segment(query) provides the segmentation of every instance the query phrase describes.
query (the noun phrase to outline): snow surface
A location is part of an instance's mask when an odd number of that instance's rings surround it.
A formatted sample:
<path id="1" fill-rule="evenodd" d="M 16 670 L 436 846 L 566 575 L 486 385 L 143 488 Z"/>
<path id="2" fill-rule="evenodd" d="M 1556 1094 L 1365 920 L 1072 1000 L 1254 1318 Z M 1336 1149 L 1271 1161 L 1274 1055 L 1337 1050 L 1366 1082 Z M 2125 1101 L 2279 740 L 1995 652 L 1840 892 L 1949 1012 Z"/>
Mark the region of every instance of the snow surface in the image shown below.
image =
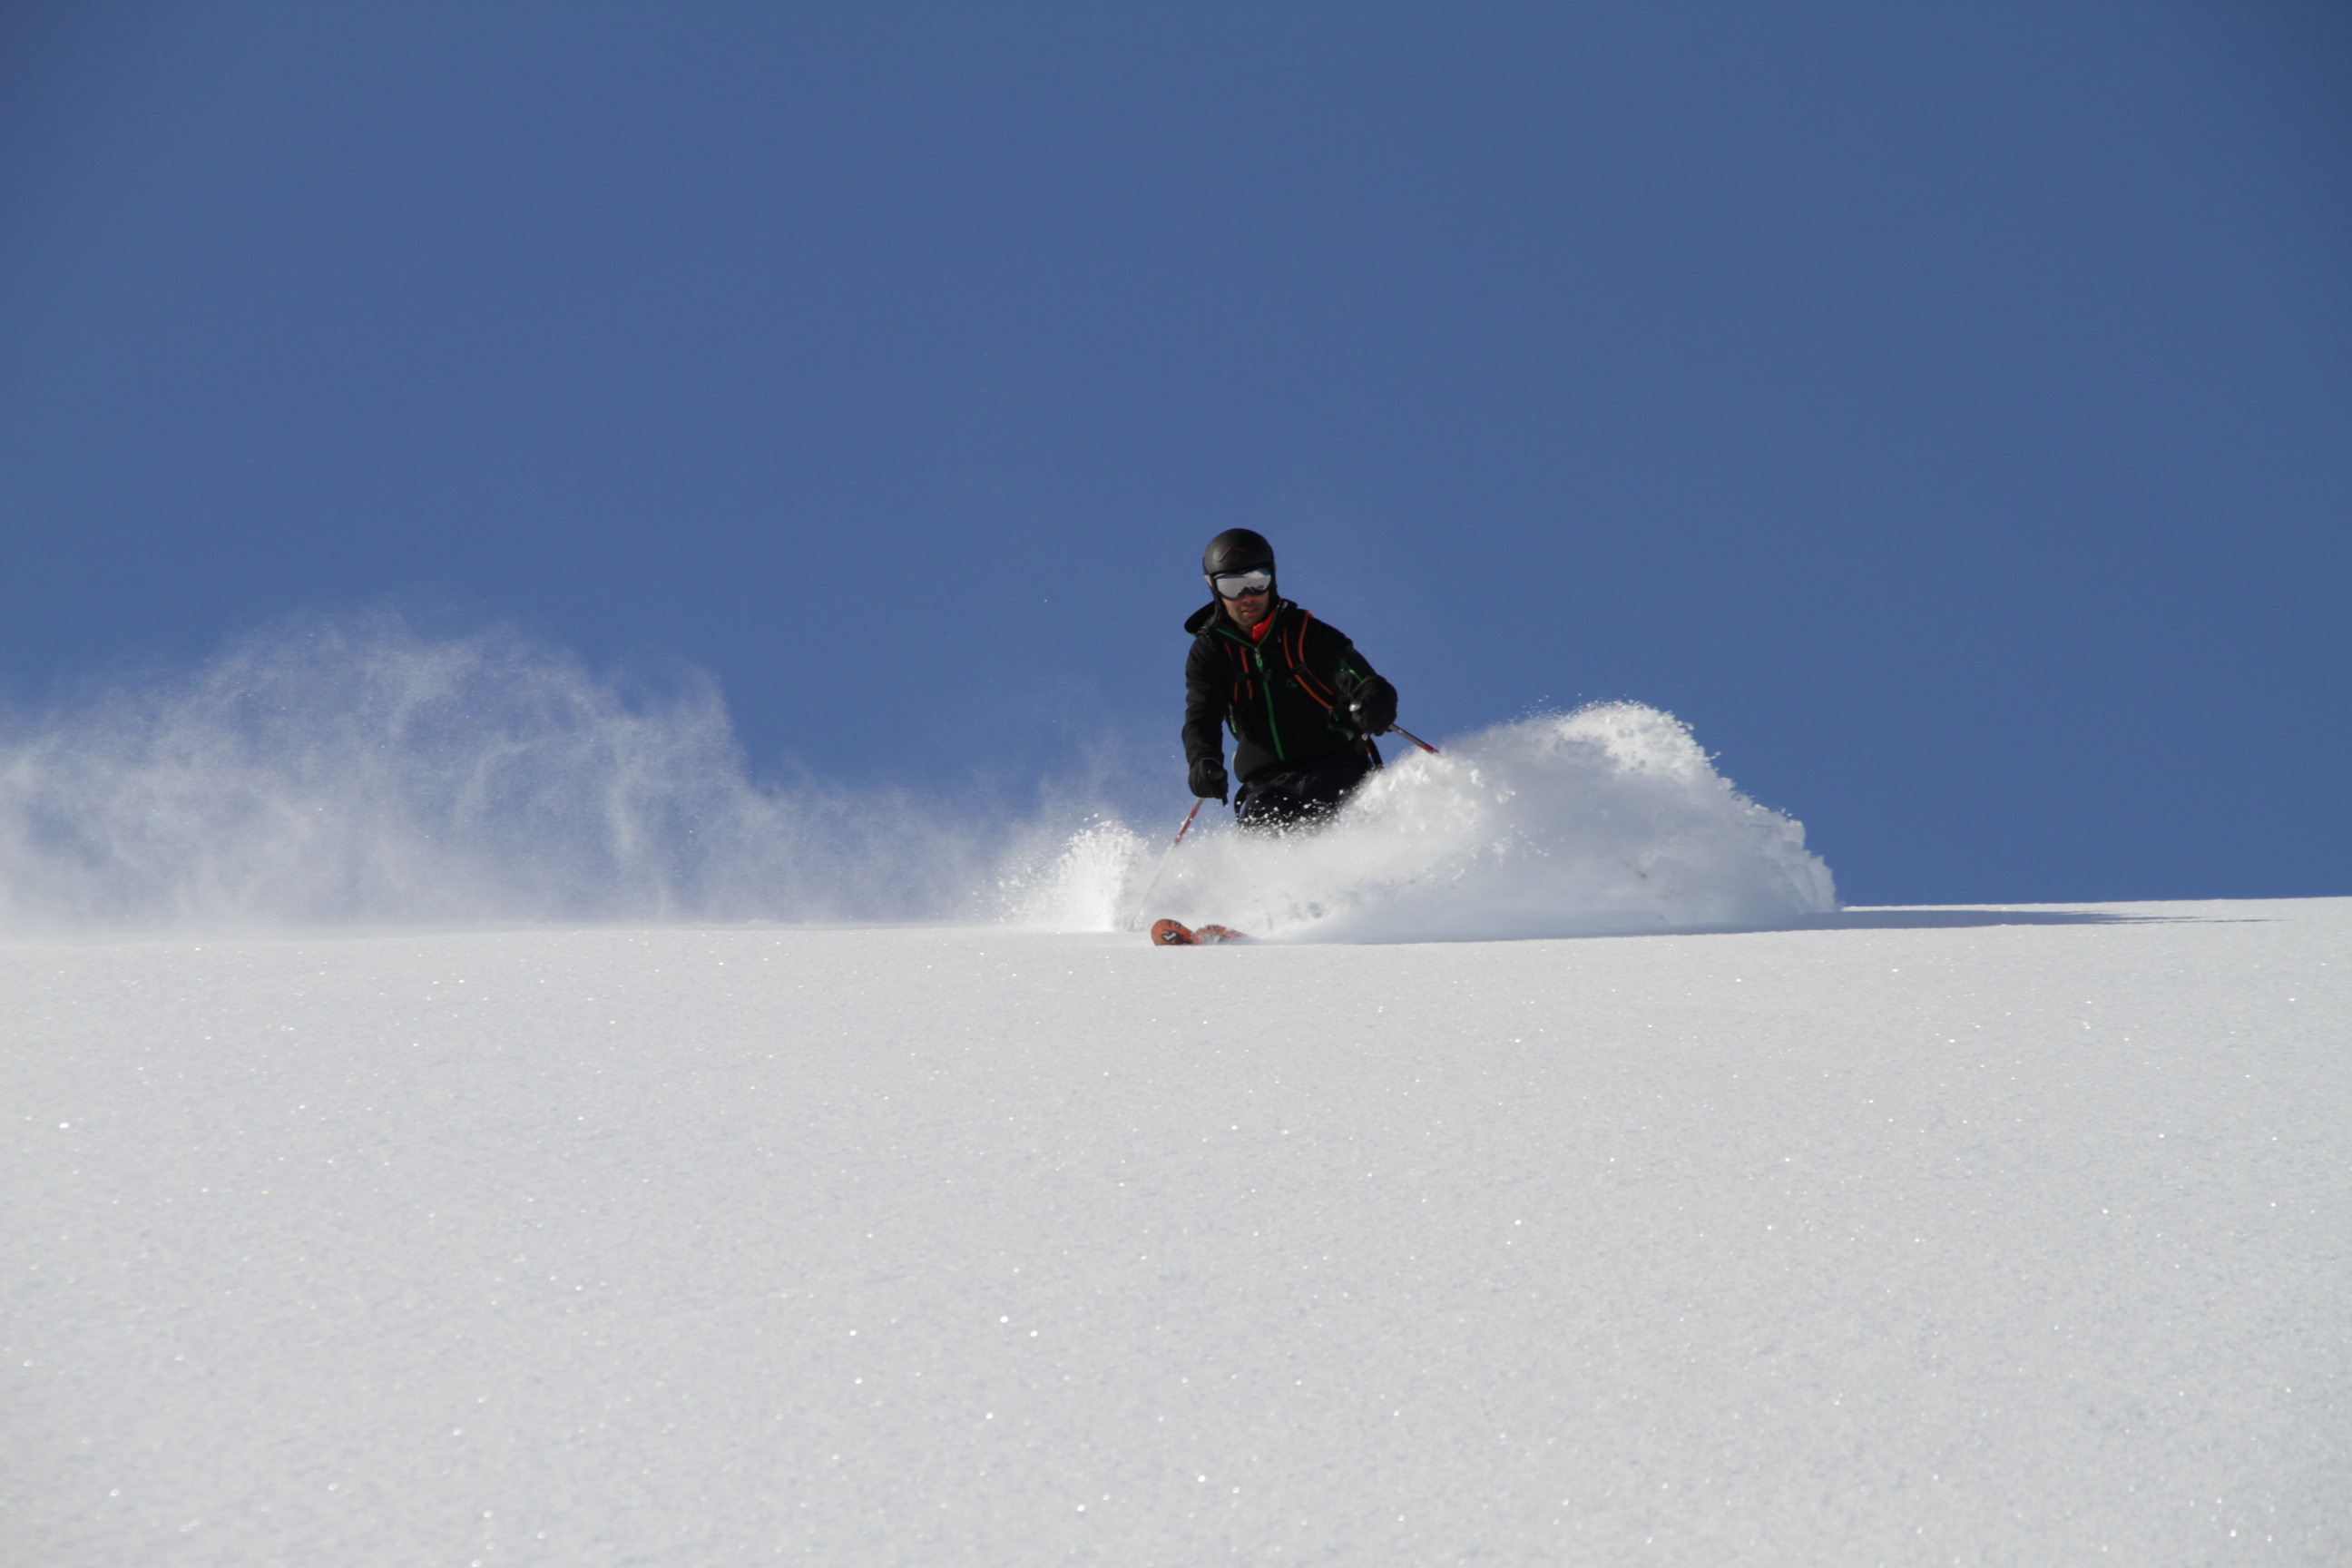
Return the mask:
<path id="1" fill-rule="evenodd" d="M 1582 939 L 1153 950 L 1134 935 L 1002 928 L 606 927 L 366 936 L 180 937 L 0 947 L 7 1001 L 0 1560 L 46 1565 L 948 1563 L 2341 1563 L 2351 1560 L 2352 899 L 2287 902 L 1795 915 L 1778 931 Z M 1369 892 L 1330 921 L 1396 915 Z"/>
<path id="2" fill-rule="evenodd" d="M 2352 1562 L 2350 900 L 2073 910 L 1845 911 L 1796 820 L 1744 797 L 1674 717 L 1631 703 L 1535 716 L 1397 759 L 1328 831 L 1267 842 L 1209 819 L 1171 854 L 1167 797 L 1125 807 L 1091 784 L 1015 802 L 883 798 L 751 776 L 714 684 L 688 670 L 622 681 L 510 631 L 434 638 L 390 615 L 286 622 L 188 673 L 129 676 L 0 726 L 0 1071 L 5 1090 L 0 1562 L 46 1567 L 826 1563 L 2229 1563 Z M 1265 939 L 1239 949 L 1156 950 L 1122 928 L 1137 910 L 1240 922 Z"/>

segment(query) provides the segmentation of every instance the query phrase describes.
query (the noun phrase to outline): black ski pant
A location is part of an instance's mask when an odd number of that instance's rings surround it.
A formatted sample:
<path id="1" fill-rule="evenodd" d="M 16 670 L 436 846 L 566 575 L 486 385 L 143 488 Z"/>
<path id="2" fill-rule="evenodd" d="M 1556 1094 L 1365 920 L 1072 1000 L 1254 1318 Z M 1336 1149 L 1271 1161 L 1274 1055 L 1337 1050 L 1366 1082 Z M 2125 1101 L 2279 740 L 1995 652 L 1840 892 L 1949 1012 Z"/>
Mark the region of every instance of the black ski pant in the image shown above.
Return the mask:
<path id="1" fill-rule="evenodd" d="M 1277 830 L 1318 822 L 1333 815 L 1349 793 L 1379 764 L 1369 746 L 1265 775 L 1240 788 L 1234 808 L 1244 827 Z"/>

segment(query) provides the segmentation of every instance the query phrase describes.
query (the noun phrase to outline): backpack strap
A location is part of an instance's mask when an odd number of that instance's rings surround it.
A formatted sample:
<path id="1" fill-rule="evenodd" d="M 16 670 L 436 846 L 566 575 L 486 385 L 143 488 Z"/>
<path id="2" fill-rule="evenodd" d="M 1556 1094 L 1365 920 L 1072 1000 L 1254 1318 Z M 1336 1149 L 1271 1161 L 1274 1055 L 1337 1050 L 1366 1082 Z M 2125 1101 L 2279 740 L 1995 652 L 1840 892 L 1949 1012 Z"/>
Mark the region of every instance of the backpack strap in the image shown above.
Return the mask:
<path id="1" fill-rule="evenodd" d="M 1312 620 L 1311 614 L 1302 609 L 1297 610 L 1296 626 L 1284 629 L 1283 650 L 1290 675 L 1300 690 L 1328 712 L 1338 701 L 1338 693 L 1312 671 L 1307 661 L 1305 645 L 1307 626 Z"/>
<path id="2" fill-rule="evenodd" d="M 1234 638 L 1221 637 L 1217 640 L 1232 663 L 1234 674 L 1229 700 L 1237 706 L 1255 700 L 1260 670 L 1264 679 L 1278 687 L 1287 682 L 1328 713 L 1338 702 L 1339 693 L 1313 671 L 1307 662 L 1305 646 L 1312 614 L 1294 605 L 1292 618 L 1268 634 L 1265 640 L 1245 646 Z"/>
<path id="3" fill-rule="evenodd" d="M 1255 694 L 1255 680 L 1250 651 L 1228 639 L 1220 637 L 1218 643 L 1228 661 L 1233 675 L 1229 700 L 1235 708 L 1253 700 Z"/>

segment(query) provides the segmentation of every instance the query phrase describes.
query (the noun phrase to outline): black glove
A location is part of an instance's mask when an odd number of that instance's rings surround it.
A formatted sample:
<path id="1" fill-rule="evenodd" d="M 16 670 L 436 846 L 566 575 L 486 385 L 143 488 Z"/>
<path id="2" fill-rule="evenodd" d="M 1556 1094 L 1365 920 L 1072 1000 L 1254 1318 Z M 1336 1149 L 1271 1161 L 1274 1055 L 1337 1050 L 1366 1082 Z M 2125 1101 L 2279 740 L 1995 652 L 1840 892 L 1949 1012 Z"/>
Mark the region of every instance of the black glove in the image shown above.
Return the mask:
<path id="1" fill-rule="evenodd" d="M 1369 736 L 1383 733 L 1393 724 L 1397 711 L 1397 694 L 1394 688 L 1381 677 L 1369 676 L 1356 682 L 1333 710 L 1333 719 L 1340 727 L 1357 735 Z"/>
<path id="2" fill-rule="evenodd" d="M 1191 791 L 1196 797 L 1215 799 L 1222 803 L 1226 801 L 1229 792 L 1227 774 L 1222 759 L 1214 756 L 1204 756 L 1193 762 L 1190 767 L 1189 779 Z"/>

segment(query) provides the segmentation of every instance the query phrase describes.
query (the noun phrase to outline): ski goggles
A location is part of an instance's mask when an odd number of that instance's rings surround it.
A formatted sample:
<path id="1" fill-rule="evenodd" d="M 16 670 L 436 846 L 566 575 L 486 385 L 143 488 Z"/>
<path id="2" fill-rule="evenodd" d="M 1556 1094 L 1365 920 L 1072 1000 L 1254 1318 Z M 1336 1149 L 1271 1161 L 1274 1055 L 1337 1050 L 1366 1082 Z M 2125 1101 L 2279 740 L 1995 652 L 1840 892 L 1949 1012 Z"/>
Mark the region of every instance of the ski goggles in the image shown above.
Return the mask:
<path id="1" fill-rule="evenodd" d="M 1212 578 L 1213 587 L 1220 597 L 1229 599 L 1269 591 L 1274 579 L 1274 572 L 1268 568 L 1259 568 L 1239 573 L 1220 574 Z"/>

